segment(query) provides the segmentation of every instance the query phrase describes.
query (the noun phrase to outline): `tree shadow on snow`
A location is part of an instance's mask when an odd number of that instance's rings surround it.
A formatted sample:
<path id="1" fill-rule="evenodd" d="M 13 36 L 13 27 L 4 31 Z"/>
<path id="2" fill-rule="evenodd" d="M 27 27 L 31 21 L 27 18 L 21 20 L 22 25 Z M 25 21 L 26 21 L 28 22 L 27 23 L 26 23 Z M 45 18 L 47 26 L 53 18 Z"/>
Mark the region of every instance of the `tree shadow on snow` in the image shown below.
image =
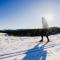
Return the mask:
<path id="1" fill-rule="evenodd" d="M 47 53 L 45 49 L 44 50 L 44 45 L 43 45 L 39 47 L 39 44 L 36 45 L 36 46 L 31 49 L 29 49 L 26 53 L 25 51 L 26 56 L 22 59 L 25 60 L 46 60 Z"/>

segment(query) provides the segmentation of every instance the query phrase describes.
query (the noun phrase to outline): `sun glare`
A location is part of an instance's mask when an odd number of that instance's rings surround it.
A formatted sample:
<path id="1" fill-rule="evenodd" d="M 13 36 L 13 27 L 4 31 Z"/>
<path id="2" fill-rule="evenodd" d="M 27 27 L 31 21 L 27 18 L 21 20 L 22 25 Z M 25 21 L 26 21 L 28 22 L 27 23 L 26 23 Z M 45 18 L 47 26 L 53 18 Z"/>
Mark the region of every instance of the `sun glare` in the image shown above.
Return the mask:
<path id="1" fill-rule="evenodd" d="M 47 21 L 52 21 L 53 19 L 53 15 L 51 14 L 47 14 L 46 13 L 45 18 Z"/>

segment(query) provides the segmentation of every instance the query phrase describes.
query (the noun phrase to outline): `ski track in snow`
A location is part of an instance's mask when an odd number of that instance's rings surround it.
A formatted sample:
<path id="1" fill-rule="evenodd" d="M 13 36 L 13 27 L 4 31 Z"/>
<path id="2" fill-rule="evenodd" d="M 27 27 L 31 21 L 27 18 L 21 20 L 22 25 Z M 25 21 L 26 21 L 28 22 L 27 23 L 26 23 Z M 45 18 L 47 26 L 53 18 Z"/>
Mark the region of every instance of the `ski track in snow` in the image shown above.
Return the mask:
<path id="1" fill-rule="evenodd" d="M 50 40 L 50 42 L 46 44 L 45 44 L 47 41 L 45 37 L 44 36 L 44 41 L 41 43 L 37 42 L 42 38 L 40 37 L 21 37 L 9 36 L 5 36 L 5 34 L 1 33 L 0 34 L 0 60 L 54 60 L 52 59 L 57 60 L 59 60 L 60 58 L 60 34 L 54 35 L 49 36 Z"/>

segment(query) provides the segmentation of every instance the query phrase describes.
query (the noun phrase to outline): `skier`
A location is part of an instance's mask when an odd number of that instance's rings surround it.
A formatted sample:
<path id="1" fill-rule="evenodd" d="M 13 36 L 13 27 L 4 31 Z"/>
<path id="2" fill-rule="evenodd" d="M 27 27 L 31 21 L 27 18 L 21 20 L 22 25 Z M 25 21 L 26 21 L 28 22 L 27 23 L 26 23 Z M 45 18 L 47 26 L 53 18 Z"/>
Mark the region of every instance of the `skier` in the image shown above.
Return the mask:
<path id="1" fill-rule="evenodd" d="M 43 16 L 42 18 L 42 24 L 43 30 L 42 28 L 41 35 L 42 39 L 39 41 L 42 42 L 43 40 L 43 36 L 46 36 L 47 40 L 47 42 L 49 42 L 48 33 L 48 26 L 47 22 Z"/>

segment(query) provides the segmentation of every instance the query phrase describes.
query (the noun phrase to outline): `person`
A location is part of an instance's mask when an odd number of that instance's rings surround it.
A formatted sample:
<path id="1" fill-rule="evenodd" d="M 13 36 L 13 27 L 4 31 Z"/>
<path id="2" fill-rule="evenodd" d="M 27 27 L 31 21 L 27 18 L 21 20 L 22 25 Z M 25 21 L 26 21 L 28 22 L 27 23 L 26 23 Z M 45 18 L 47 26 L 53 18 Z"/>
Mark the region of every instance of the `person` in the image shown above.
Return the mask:
<path id="1" fill-rule="evenodd" d="M 47 40 L 48 43 L 50 41 L 48 35 L 48 26 L 47 22 L 43 16 L 42 18 L 42 26 L 43 28 L 41 32 L 41 37 L 42 39 L 39 41 L 42 42 L 43 41 L 43 36 L 46 36 Z"/>

